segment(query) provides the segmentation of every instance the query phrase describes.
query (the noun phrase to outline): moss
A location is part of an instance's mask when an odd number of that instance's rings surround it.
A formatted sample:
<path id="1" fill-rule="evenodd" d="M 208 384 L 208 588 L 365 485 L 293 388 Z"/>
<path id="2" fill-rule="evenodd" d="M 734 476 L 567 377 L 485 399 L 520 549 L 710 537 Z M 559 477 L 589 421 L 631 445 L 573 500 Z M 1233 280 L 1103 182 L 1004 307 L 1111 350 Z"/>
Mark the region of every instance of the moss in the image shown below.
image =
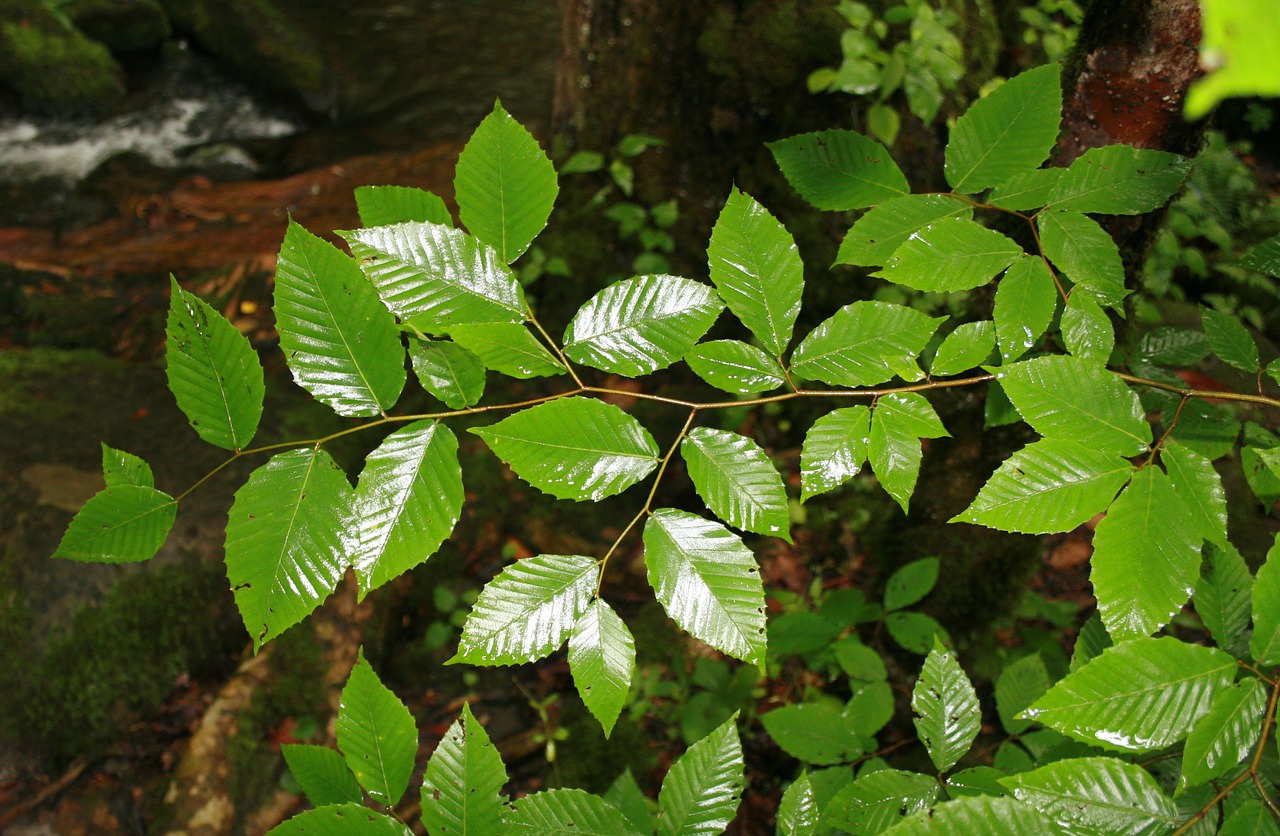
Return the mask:
<path id="1" fill-rule="evenodd" d="M 43 111 L 102 111 L 117 101 L 125 92 L 123 72 L 104 46 L 90 40 L 78 31 L 63 24 L 43 4 L 19 0 L 0 0 L 0 76 L 0 82 L 12 88 L 18 95 L 24 108 Z"/>
<path id="2" fill-rule="evenodd" d="M 572 697 L 561 697 L 561 725 L 569 734 L 557 744 L 557 775 L 562 786 L 582 789 L 602 795 L 620 774 L 629 768 L 634 776 L 645 776 L 654 768 L 656 761 L 653 738 L 643 727 L 628 720 L 625 711 L 606 740 L 597 720 L 588 713 L 580 701 Z"/>
<path id="3" fill-rule="evenodd" d="M 60 9 L 80 31 L 114 51 L 122 52 L 156 48 L 171 34 L 168 17 L 157 0 L 70 0 L 61 5 Z"/>

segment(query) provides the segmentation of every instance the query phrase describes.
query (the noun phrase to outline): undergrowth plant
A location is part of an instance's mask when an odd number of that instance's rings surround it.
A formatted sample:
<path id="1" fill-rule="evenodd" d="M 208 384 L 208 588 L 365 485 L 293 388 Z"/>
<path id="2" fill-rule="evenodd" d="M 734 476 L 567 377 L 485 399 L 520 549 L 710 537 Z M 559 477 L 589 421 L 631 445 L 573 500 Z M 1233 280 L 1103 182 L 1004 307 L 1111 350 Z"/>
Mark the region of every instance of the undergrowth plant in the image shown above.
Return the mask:
<path id="1" fill-rule="evenodd" d="M 766 732 L 804 767 L 781 798 L 779 833 L 1271 832 L 1276 826 L 1274 721 L 1280 660 L 1280 543 L 1253 573 L 1228 536 L 1226 495 L 1215 462 L 1239 459 L 1264 505 L 1280 497 L 1280 441 L 1266 424 L 1280 400 L 1265 392 L 1280 363 L 1262 366 L 1256 341 L 1235 317 L 1205 309 L 1202 329 L 1121 330 L 1128 290 L 1118 248 L 1094 216 L 1153 212 L 1180 188 L 1192 162 L 1171 154 L 1120 145 L 1091 149 L 1066 168 L 1042 167 L 1058 136 L 1062 105 L 1058 66 L 1049 64 L 1009 79 L 956 120 L 945 153 L 946 194 L 917 194 L 881 144 L 848 130 L 806 134 L 770 144 L 784 175 L 815 208 L 864 211 L 845 236 L 837 259 L 921 293 L 963 292 L 996 282 L 991 318 L 961 323 L 888 302 L 853 301 L 797 340 L 804 270 L 789 232 L 749 194 L 733 189 L 710 236 L 707 283 L 658 273 L 620 280 L 585 301 L 560 336 L 547 332 L 511 269 L 549 220 L 558 174 L 535 140 L 497 104 L 460 155 L 454 184 L 462 229 L 435 195 L 391 186 L 357 190 L 362 228 L 341 233 L 350 255 L 291 222 L 280 251 L 274 301 L 281 348 L 298 384 L 353 425 L 326 437 L 253 448 L 262 406 L 262 367 L 246 339 L 202 301 L 173 283 L 166 356 L 170 388 L 199 436 L 239 458 L 269 455 L 236 493 L 226 529 L 226 572 L 255 650 L 312 613 L 352 569 L 362 597 L 425 560 L 450 536 L 465 500 L 452 418 L 495 416 L 472 430 L 519 479 L 557 498 L 587 504 L 630 491 L 633 511 L 600 554 L 540 554 L 510 563 L 485 585 L 465 619 L 452 664 L 495 666 L 533 663 L 564 647 L 580 698 L 608 735 L 629 700 L 637 648 L 628 626 L 600 591 L 607 572 L 640 553 L 656 600 L 688 635 L 762 672 L 771 656 L 802 656 L 830 671 L 829 684 L 759 718 Z M 1098 610 L 1080 632 L 1066 670 L 1034 651 L 1014 658 L 996 678 L 985 744 L 983 701 L 935 621 L 909 609 L 937 583 L 939 560 L 926 557 L 901 567 L 878 600 L 844 589 L 778 619 L 767 637 L 764 586 L 748 537 L 791 538 L 792 516 L 784 475 L 757 441 L 708 421 L 716 411 L 816 400 L 831 407 L 808 428 L 799 462 L 800 501 L 840 489 L 865 467 L 905 511 L 914 493 L 925 440 L 949 435 L 928 394 L 949 387 L 982 387 L 990 425 L 1024 420 L 1038 437 L 1003 461 L 953 524 L 1036 534 L 1072 531 L 1097 517 L 1090 574 Z M 737 712 L 692 744 L 667 773 L 654 806 L 625 775 L 603 797 L 561 788 L 507 800 L 503 764 L 468 707 L 430 758 L 419 796 L 429 833 L 713 833 L 732 821 L 745 781 Z M 409 785 L 417 739 L 412 718 L 362 659 L 345 687 L 335 752 L 308 746 L 285 752 L 314 805 L 276 832 L 409 833 L 392 812 Z M 74 518 L 55 556 L 104 563 L 148 560 L 163 543 L 182 499 L 159 491 L 144 461 L 107 448 L 104 488 Z M 879 738 L 895 709 L 885 664 L 873 637 L 884 633 L 924 660 L 910 697 L 922 758 L 898 761 Z M 647 376 L 682 361 L 722 395 L 701 402 L 659 393 Z M 1175 372 L 1212 357 L 1248 376 L 1245 391 L 1194 390 Z M 351 483 L 325 446 L 350 432 L 388 432 Z M 657 502 L 678 457 L 706 508 L 695 512 Z M 514 402 L 486 396 L 487 375 L 549 379 L 543 394 Z M 619 401 L 669 408 L 681 428 L 661 444 Z M 417 415 L 397 413 L 409 367 L 442 408 Z M 727 308 L 751 339 L 702 340 Z M 1256 268 L 1280 275 L 1280 236 L 1253 251 Z M 706 681 L 742 699 L 727 670 Z"/>

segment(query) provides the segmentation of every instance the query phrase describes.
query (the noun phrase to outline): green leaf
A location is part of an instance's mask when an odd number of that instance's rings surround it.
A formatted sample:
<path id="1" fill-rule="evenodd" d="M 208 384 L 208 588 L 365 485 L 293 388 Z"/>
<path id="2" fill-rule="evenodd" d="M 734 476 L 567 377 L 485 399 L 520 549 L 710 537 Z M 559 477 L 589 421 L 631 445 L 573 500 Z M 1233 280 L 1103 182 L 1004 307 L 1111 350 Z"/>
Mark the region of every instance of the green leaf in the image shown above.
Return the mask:
<path id="1" fill-rule="evenodd" d="M 635 831 L 645 834 L 652 834 L 656 829 L 655 817 L 651 807 L 654 803 L 643 794 L 628 768 L 623 771 L 604 794 L 604 798 L 620 810 Z"/>
<path id="2" fill-rule="evenodd" d="M 395 403 L 405 384 L 404 349 L 394 320 L 353 261 L 336 248 L 291 221 L 278 257 L 274 294 L 274 310 L 281 348 L 298 384 L 343 416 L 364 416 L 380 414 Z"/>
<path id="3" fill-rule="evenodd" d="M 1065 306 L 1060 323 L 1063 340 L 1067 349 L 1073 356 L 1106 364 L 1113 350 L 1115 342 L 1114 328 L 1106 314 L 1093 299 L 1081 293 L 1073 293 Z"/>
<path id="4" fill-rule="evenodd" d="M 659 451 L 653 439 L 640 423 L 616 406 L 591 398 L 571 397 L 555 400 L 522 410 L 493 425 L 469 430 L 483 438 L 493 452 L 511 467 L 518 476 L 532 485 L 558 498 L 595 501 L 619 493 L 644 478 L 658 466 Z"/>
<path id="5" fill-rule="evenodd" d="M 474 717 L 468 704 L 464 703 L 461 715 L 450 727 L 427 763 L 421 793 L 422 822 L 431 834 L 496 834 L 501 832 L 501 821 L 505 807 L 502 789 L 507 780 L 506 770 L 500 755 L 491 742 L 485 730 Z"/>
<path id="6" fill-rule="evenodd" d="M 1075 283 L 1072 293 L 1084 293 L 1100 305 L 1120 310 L 1126 294 L 1124 270 L 1118 247 L 1112 238 L 1096 221 L 1078 212 L 1058 211 L 1045 211 L 1036 216 L 1036 221 L 1044 254 Z"/>
<path id="7" fill-rule="evenodd" d="M 1113 751 L 1141 753 L 1159 750 L 1182 740 L 1198 718 L 1208 711 L 1214 697 L 1231 683 L 1238 667 L 1234 658 L 1221 650 L 1189 644 L 1170 637 L 1132 639 L 1105 649 L 1101 654 L 1058 682 L 1024 714 L 1025 718 L 1037 721 L 1083 743 Z"/>
<path id="8" fill-rule="evenodd" d="M 1195 610 L 1219 647 L 1235 654 L 1245 635 L 1251 618 L 1251 594 L 1254 580 L 1243 558 L 1233 545 L 1225 541 L 1219 545 L 1211 542 L 1204 549 L 1205 561 L 1194 594 Z"/>
<path id="9" fill-rule="evenodd" d="M 635 832 L 618 809 L 600 797 L 579 789 L 551 789 L 531 794 L 511 803 L 503 819 L 501 834 L 528 834 L 532 836 L 553 836 L 557 834 L 588 836 L 628 836 Z"/>
<path id="10" fill-rule="evenodd" d="M 919 230 L 941 220 L 950 218 L 971 219 L 972 205 L 947 195 L 914 194 L 890 199 L 872 208 L 854 223 L 841 243 L 835 263 L 865 266 L 880 266 L 886 264 L 895 251 Z"/>
<path id="11" fill-rule="evenodd" d="M 1280 534 L 1269 550 L 1263 564 L 1258 570 L 1251 592 L 1252 612 L 1254 629 L 1250 642 L 1250 652 L 1256 664 L 1267 666 L 1280 664 Z"/>
<path id="12" fill-rule="evenodd" d="M 1106 630 L 1096 610 L 1085 622 L 1078 633 L 1069 666 L 1069 671 L 1074 672 L 1101 654 L 1103 650 L 1114 645 Z"/>
<path id="13" fill-rule="evenodd" d="M 799 376 L 835 385 L 857 387 L 884 383 L 896 375 L 919 375 L 914 362 L 942 321 L 905 306 L 873 301 L 861 301 L 845 306 L 811 332 L 794 351 L 791 359 L 792 369 Z"/>
<path id="14" fill-rule="evenodd" d="M 1096 362 L 1065 356 L 1046 356 L 1002 367 L 996 374 L 1001 387 L 1028 424 L 1046 438 L 1069 440 L 1102 451 L 1132 457 L 1146 451 L 1152 439 L 1151 430 L 1137 395 L 1117 376 Z"/>
<path id="15" fill-rule="evenodd" d="M 448 333 L 452 340 L 477 356 L 484 367 L 518 379 L 559 375 L 566 372 L 566 368 L 524 325 L 517 323 L 476 323 L 450 326 Z"/>
<path id="16" fill-rule="evenodd" d="M 952 800 L 933 807 L 929 811 L 916 814 L 884 832 L 893 836 L 951 836 L 961 834 L 965 836 L 1023 836 L 1027 834 L 1053 834 L 1062 832 L 1040 812 L 1009 797 L 981 795 Z"/>
<path id="17" fill-rule="evenodd" d="M 852 407 L 838 408 L 817 419 L 806 435 L 801 454 L 802 502 L 815 495 L 835 489 L 856 475 L 866 460 L 870 438 L 870 411 L 867 406 L 858 405 Z"/>
<path id="18" fill-rule="evenodd" d="M 607 603 L 597 597 L 589 603 L 582 615 L 578 618 L 568 639 L 568 661 L 575 685 L 584 704 L 601 725 L 606 738 L 611 732 L 626 700 L 635 664 L 636 653 L 634 639 L 624 623 Z"/>
<path id="19" fill-rule="evenodd" d="M 777 360 L 755 346 L 736 340 L 719 340 L 696 345 L 686 353 L 684 360 L 696 374 L 710 385 L 730 393 L 752 395 L 779 388 L 785 384 L 785 378 Z"/>
<path id="20" fill-rule="evenodd" d="M 111 563 L 141 562 L 153 557 L 166 540 L 176 518 L 177 502 L 167 494 L 146 486 L 122 484 L 108 487 L 91 497 L 77 513 L 68 527 L 53 556 L 77 561 Z"/>
<path id="21" fill-rule="evenodd" d="M 948 435 L 929 402 L 920 393 L 899 393 L 881 396 L 872 412 L 868 449 L 869 460 L 879 482 L 906 512 L 918 475 L 922 454 L 920 438 L 940 438 Z"/>
<path id="22" fill-rule="evenodd" d="M 731 311 L 759 340 L 774 357 L 780 357 L 790 342 L 795 321 L 799 313 L 803 286 L 803 266 L 794 241 L 783 225 L 751 197 L 734 187 L 712 231 L 707 250 L 710 278 Z"/>
<path id="23" fill-rule="evenodd" d="M 1265 510 L 1271 509 L 1280 499 L 1280 448 L 1260 448 L 1252 446 L 1242 446 L 1239 454 L 1247 483 L 1255 496 L 1261 503 Z"/>
<path id="24" fill-rule="evenodd" d="M 736 728 L 737 716 L 736 712 L 729 720 L 692 746 L 674 763 L 664 779 L 658 797 L 658 836 L 683 836 L 695 834 L 714 834 L 722 832 L 734 818 L 744 784 L 744 760 Z"/>
<path id="25" fill-rule="evenodd" d="M 479 356 L 462 346 L 450 341 L 410 340 L 409 354 L 413 370 L 423 388 L 450 408 L 460 410 L 477 404 L 484 393 L 486 368 Z"/>
<path id="26" fill-rule="evenodd" d="M 895 642 L 908 651 L 921 655 L 928 655 L 937 637 L 946 643 L 949 638 L 944 628 L 933 618 L 922 613 L 907 611 L 898 611 L 885 615 L 885 627 Z"/>
<path id="27" fill-rule="evenodd" d="M 1027 256 L 1020 258 L 1011 265 L 997 286 L 993 311 L 993 319 L 1003 362 L 1017 360 L 1040 339 L 1049 326 L 1057 307 L 1059 296 L 1051 273 L 1043 259 Z"/>
<path id="28" fill-rule="evenodd" d="M 510 263 L 520 256 L 546 224 L 558 193 L 556 173 L 552 164 L 531 134 L 496 101 L 494 109 L 475 130 L 458 158 L 454 185 L 461 221 L 475 237 L 491 245 L 503 262 Z"/>
<path id="29" fill-rule="evenodd" d="M 898 284 L 924 291 L 944 292 L 967 290 L 989 282 L 1023 255 L 1023 248 L 1005 235 L 963 217 L 947 217 L 923 227 L 911 235 L 893 254 L 882 269 L 872 274 Z"/>
<path id="30" fill-rule="evenodd" d="M 1051 198 L 1045 203 L 1057 209 L 1086 213 L 1131 215 L 1148 213 L 1165 204 L 1178 189 L 1191 169 L 1192 161 L 1171 153 L 1116 144 L 1089 149 L 1073 162 L 1061 179 Z"/>
<path id="31" fill-rule="evenodd" d="M 990 320 L 961 324 L 945 338 L 930 364 L 930 374 L 935 377 L 952 375 L 975 368 L 986 362 L 996 345 L 996 326 Z"/>
<path id="32" fill-rule="evenodd" d="M 827 130 L 799 135 L 766 144 L 789 183 L 808 203 L 822 210 L 839 211 L 863 208 L 909 193 L 910 189 L 905 177 L 882 145 L 860 134 L 845 130 Z"/>
<path id="33" fill-rule="evenodd" d="M 934 649 L 928 654 L 912 695 L 913 721 L 920 739 L 928 751 L 931 761 L 940 773 L 949 770 L 966 753 L 976 737 L 981 725 L 981 713 L 973 686 L 961 668 L 954 654 L 935 641 Z"/>
<path id="34" fill-rule="evenodd" d="M 1163 627 L 1187 602 L 1199 574 L 1201 540 L 1190 510 L 1174 491 L 1168 476 L 1152 465 L 1138 470 L 1095 529 L 1090 577 L 1100 614 L 1110 636 L 1117 641 L 1149 635 Z"/>
<path id="35" fill-rule="evenodd" d="M 1071 441 L 1046 438 L 1027 446 L 1007 459 L 988 480 L 970 506 L 950 521 L 972 523 L 1005 531 L 1042 534 L 1070 531 L 1107 508 L 1117 491 L 1129 480 L 1133 467 L 1115 454 Z"/>
<path id="36" fill-rule="evenodd" d="M 719 518 L 740 529 L 778 537 L 790 542 L 788 502 L 780 473 L 764 451 L 751 439 L 736 433 L 704 427 L 695 427 L 681 443 L 680 450 L 695 488 L 710 510 Z"/>
<path id="37" fill-rule="evenodd" d="M 457 654 L 448 663 L 465 662 L 478 665 L 509 665 L 535 661 L 557 650 L 569 636 L 577 620 L 586 611 L 599 579 L 599 564 L 594 558 L 576 555 L 537 555 L 508 565 L 484 587 L 464 624 Z"/>
<path id="38" fill-rule="evenodd" d="M 1280 235 L 1276 235 L 1264 241 L 1249 251 L 1241 261 L 1242 266 L 1265 273 L 1273 277 L 1280 277 Z"/>
<path id="39" fill-rule="evenodd" d="M 896 570 L 889 578 L 886 584 L 884 594 L 884 610 L 890 612 L 903 608 L 919 601 L 932 591 L 937 581 L 940 561 L 935 556 L 910 562 Z"/>
<path id="40" fill-rule="evenodd" d="M 1241 322 L 1236 317 L 1207 308 L 1201 307 L 1202 323 L 1209 345 L 1214 354 L 1232 367 L 1250 374 L 1258 373 L 1260 366 L 1257 344 Z"/>
<path id="41" fill-rule="evenodd" d="M 1213 543 L 1221 545 L 1227 542 L 1227 514 L 1226 497 L 1221 478 L 1210 460 L 1190 449 L 1174 442 L 1168 442 L 1161 449 L 1161 462 L 1167 471 L 1173 490 L 1191 511 L 1191 520 L 1200 537 Z"/>
<path id="42" fill-rule="evenodd" d="M 354 493 L 345 475 L 327 452 L 314 447 L 279 453 L 252 473 L 246 483 L 236 492 L 226 528 L 225 558 L 228 578 L 245 626 L 253 638 L 255 651 L 267 641 L 308 616 L 333 591 L 349 565 L 345 529 L 351 519 Z"/>
<path id="43" fill-rule="evenodd" d="M 321 746 L 297 744 L 283 744 L 280 748 L 290 771 L 312 805 L 316 807 L 345 803 L 360 804 L 363 800 L 362 790 L 340 752 Z"/>
<path id="44" fill-rule="evenodd" d="M 869 682 L 886 681 L 888 675 L 883 659 L 877 651 L 867 646 L 855 635 L 850 635 L 831 644 L 832 652 L 841 668 L 850 678 Z"/>
<path id="45" fill-rule="evenodd" d="M 644 555 L 649 581 L 666 612 L 681 628 L 712 647 L 764 669 L 766 640 L 763 587 L 754 555 L 737 536 L 722 526 L 689 513 L 672 509 L 660 509 L 653 512 L 643 531 Z"/>
<path id="46" fill-rule="evenodd" d="M 132 486 L 147 488 L 154 488 L 154 476 L 150 467 L 143 459 L 126 452 L 111 447 L 102 442 L 102 462 L 103 478 L 107 487 Z"/>
<path id="47" fill-rule="evenodd" d="M 1262 722 L 1267 707 L 1267 689 L 1259 679 L 1249 678 L 1233 684 L 1216 695 L 1209 711 L 1197 721 L 1187 738 L 1182 759 L 1182 773 L 1179 779 L 1179 790 L 1209 782 L 1231 771 L 1249 755 L 1261 736 Z"/>
<path id="48" fill-rule="evenodd" d="M 872 737 L 878 733 L 893 719 L 895 710 L 895 693 L 886 681 L 850 681 L 851 696 L 846 704 L 844 715 L 853 729 L 865 738 Z"/>
<path id="49" fill-rule="evenodd" d="M 1218 836 L 1277 836 L 1280 832 L 1280 825 L 1268 807 L 1258 800 L 1249 799 L 1242 802 L 1222 824 L 1221 829 L 1217 831 Z"/>
<path id="50" fill-rule="evenodd" d="M 389 185 L 380 186 L 364 185 L 355 188 L 354 195 L 362 227 L 375 227 L 411 221 L 432 223 L 452 226 L 452 217 L 445 203 L 439 196 L 419 188 Z"/>
<path id="51" fill-rule="evenodd" d="M 990 205 L 1016 211 L 1025 211 L 1038 209 L 1049 203 L 1066 171 L 1061 168 L 1037 169 L 1013 176 L 1001 183 L 991 192 L 986 201 Z"/>
<path id="52" fill-rule="evenodd" d="M 367 458 L 355 492 L 355 545 L 351 561 L 360 581 L 359 598 L 428 559 L 450 535 L 460 516 L 464 496 L 456 437 L 446 425 L 425 420 L 414 423 L 388 436 Z"/>
<path id="53" fill-rule="evenodd" d="M 1208 355 L 1210 350 L 1206 336 L 1201 331 L 1170 327 L 1159 327 L 1143 335 L 1135 352 L 1132 360 L 1166 366 L 1176 367 L 1193 365 Z"/>
<path id="54" fill-rule="evenodd" d="M 851 761 L 863 753 L 860 736 L 839 707 L 826 702 L 809 702 L 786 705 L 763 714 L 760 719 L 765 730 L 784 752 L 804 762 L 819 765 L 829 765 Z"/>
<path id="55" fill-rule="evenodd" d="M 407 788 L 414 766 L 419 735 L 412 716 L 404 704 L 382 683 L 361 652 L 342 691 L 336 726 L 337 744 L 349 769 L 372 799 L 389 807 L 397 804 Z"/>
<path id="56" fill-rule="evenodd" d="M 813 836 L 817 831 L 821 816 L 821 811 L 817 802 L 817 798 L 807 772 L 802 770 L 801 774 L 788 786 L 779 803 L 777 814 L 777 836 Z"/>
<path id="57" fill-rule="evenodd" d="M 360 804 L 349 803 L 338 805 L 328 805 L 303 812 L 269 830 L 269 836 L 412 836 L 412 831 L 401 822 L 389 816 L 378 813 Z"/>
<path id="58" fill-rule="evenodd" d="M 491 322 L 522 322 L 528 317 L 523 291 L 513 273 L 492 247 L 461 231 L 444 225 L 414 221 L 341 233 L 386 307 L 402 319 L 413 318 L 427 331 L 459 324 Z"/>
<path id="59" fill-rule="evenodd" d="M 724 307 L 712 288 L 700 283 L 672 276 L 654 275 L 637 277 L 612 284 L 586 302 L 575 315 L 564 333 L 564 353 L 572 361 L 632 378 L 666 367 L 682 357 L 709 329 Z"/>
<path id="60" fill-rule="evenodd" d="M 202 439 L 216 446 L 237 451 L 247 447 L 256 431 L 263 410 L 264 382 L 262 367 L 247 338 L 201 299 L 182 290 L 171 275 L 171 298 L 166 327 L 166 377 L 179 407 Z"/>
<path id="61" fill-rule="evenodd" d="M 1019 74 L 973 104 L 954 124 L 945 153 L 945 174 L 947 181 L 957 192 L 971 194 L 1002 183 L 1012 177 L 1035 169 L 1046 160 L 1058 136 L 1062 104 L 1058 64 L 1049 64 Z"/>
<path id="62" fill-rule="evenodd" d="M 1005 731 L 1012 735 L 1020 734 L 1030 728 L 1031 722 L 1017 716 L 1030 706 L 1050 688 L 1050 678 L 1040 653 L 1032 653 L 1005 666 L 996 681 L 994 690 L 998 716 Z"/>
<path id="63" fill-rule="evenodd" d="M 1016 799 L 1037 809 L 1071 833 L 1108 835 L 1120 833 L 1141 834 L 1169 832 L 1180 823 L 1179 811 L 1173 801 L 1162 793 L 1154 778 L 1140 767 L 1114 758 L 1090 757 L 1061 760 L 1028 772 L 1002 778 L 1001 783 L 1013 790 Z"/>
<path id="64" fill-rule="evenodd" d="M 1009 791 L 997 781 L 1007 774 L 1002 770 L 993 767 L 979 766 L 957 771 L 947 776 L 946 787 L 950 796 L 954 798 L 986 795 L 991 796 L 1009 795 Z"/>
<path id="65" fill-rule="evenodd" d="M 872 835 L 882 833 L 902 818 L 927 809 L 937 798 L 939 789 L 937 780 L 930 776 L 893 769 L 883 769 L 862 776 L 838 792 L 823 811 L 823 823 L 849 833 Z"/>

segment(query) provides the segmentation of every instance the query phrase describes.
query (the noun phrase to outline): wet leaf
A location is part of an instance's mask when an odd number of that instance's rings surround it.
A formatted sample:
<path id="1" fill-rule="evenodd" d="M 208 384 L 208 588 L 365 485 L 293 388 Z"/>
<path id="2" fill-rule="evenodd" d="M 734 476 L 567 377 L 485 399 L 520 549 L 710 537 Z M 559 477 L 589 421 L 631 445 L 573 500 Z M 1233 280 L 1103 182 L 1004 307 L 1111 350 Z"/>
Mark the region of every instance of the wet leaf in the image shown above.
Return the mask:
<path id="1" fill-rule="evenodd" d="M 695 427 L 682 442 L 679 449 L 698 493 L 716 516 L 741 529 L 778 537 L 790 542 L 790 520 L 786 494 L 780 474 L 766 453 L 752 440 L 736 433 L 705 427 Z"/>
<path id="2" fill-rule="evenodd" d="M 483 728 L 473 715 L 468 704 L 464 703 L 460 717 L 452 724 L 428 761 L 421 790 L 422 821 L 431 834 L 500 833 L 506 798 L 501 793 L 508 777 L 502 759 Z"/>
<path id="3" fill-rule="evenodd" d="M 720 833 L 729 825 L 737 810 L 744 783 L 744 761 L 736 726 L 737 716 L 736 712 L 728 721 L 694 744 L 674 763 L 664 779 L 658 797 L 658 836 L 675 836 L 682 834 Z"/>
<path id="4" fill-rule="evenodd" d="M 606 738 L 610 735 L 625 702 L 630 685 L 636 657 L 635 642 L 628 628 L 608 604 L 597 597 L 589 603 L 585 611 L 577 620 L 569 637 L 568 662 L 575 684 L 583 703 L 600 724 Z"/>
<path id="5" fill-rule="evenodd" d="M 863 208 L 889 199 L 907 194 L 910 190 L 904 175 L 882 145 L 860 134 L 845 130 L 828 130 L 794 136 L 766 144 L 788 181 L 805 200 L 819 209 L 837 211 Z"/>
<path id="6" fill-rule="evenodd" d="M 361 652 L 342 691 L 336 726 L 337 744 L 349 769 L 372 799 L 384 805 L 394 806 L 405 793 L 414 767 L 418 741 L 417 729 L 412 716 L 406 707 L 380 680 Z"/>

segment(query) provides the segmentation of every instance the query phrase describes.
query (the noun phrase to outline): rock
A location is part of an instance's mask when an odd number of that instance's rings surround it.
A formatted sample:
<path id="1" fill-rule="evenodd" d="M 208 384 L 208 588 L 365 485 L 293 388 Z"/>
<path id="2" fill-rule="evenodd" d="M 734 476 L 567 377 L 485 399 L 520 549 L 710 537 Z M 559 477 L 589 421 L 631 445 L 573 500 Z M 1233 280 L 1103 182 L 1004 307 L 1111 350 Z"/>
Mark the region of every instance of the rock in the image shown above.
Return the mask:
<path id="1" fill-rule="evenodd" d="M 127 52 L 154 49 L 160 46 L 171 34 L 170 22 L 166 13 L 157 0 L 70 0 L 59 8 L 75 26 L 88 37 L 104 45 L 114 52 Z"/>
<path id="2" fill-rule="evenodd" d="M 35 111 L 82 113 L 103 112 L 125 94 L 124 73 L 106 47 L 93 41 L 58 17 L 43 3 L 32 0 L 0 0 L 0 84 L 11 88 L 18 96 L 22 106 Z"/>

